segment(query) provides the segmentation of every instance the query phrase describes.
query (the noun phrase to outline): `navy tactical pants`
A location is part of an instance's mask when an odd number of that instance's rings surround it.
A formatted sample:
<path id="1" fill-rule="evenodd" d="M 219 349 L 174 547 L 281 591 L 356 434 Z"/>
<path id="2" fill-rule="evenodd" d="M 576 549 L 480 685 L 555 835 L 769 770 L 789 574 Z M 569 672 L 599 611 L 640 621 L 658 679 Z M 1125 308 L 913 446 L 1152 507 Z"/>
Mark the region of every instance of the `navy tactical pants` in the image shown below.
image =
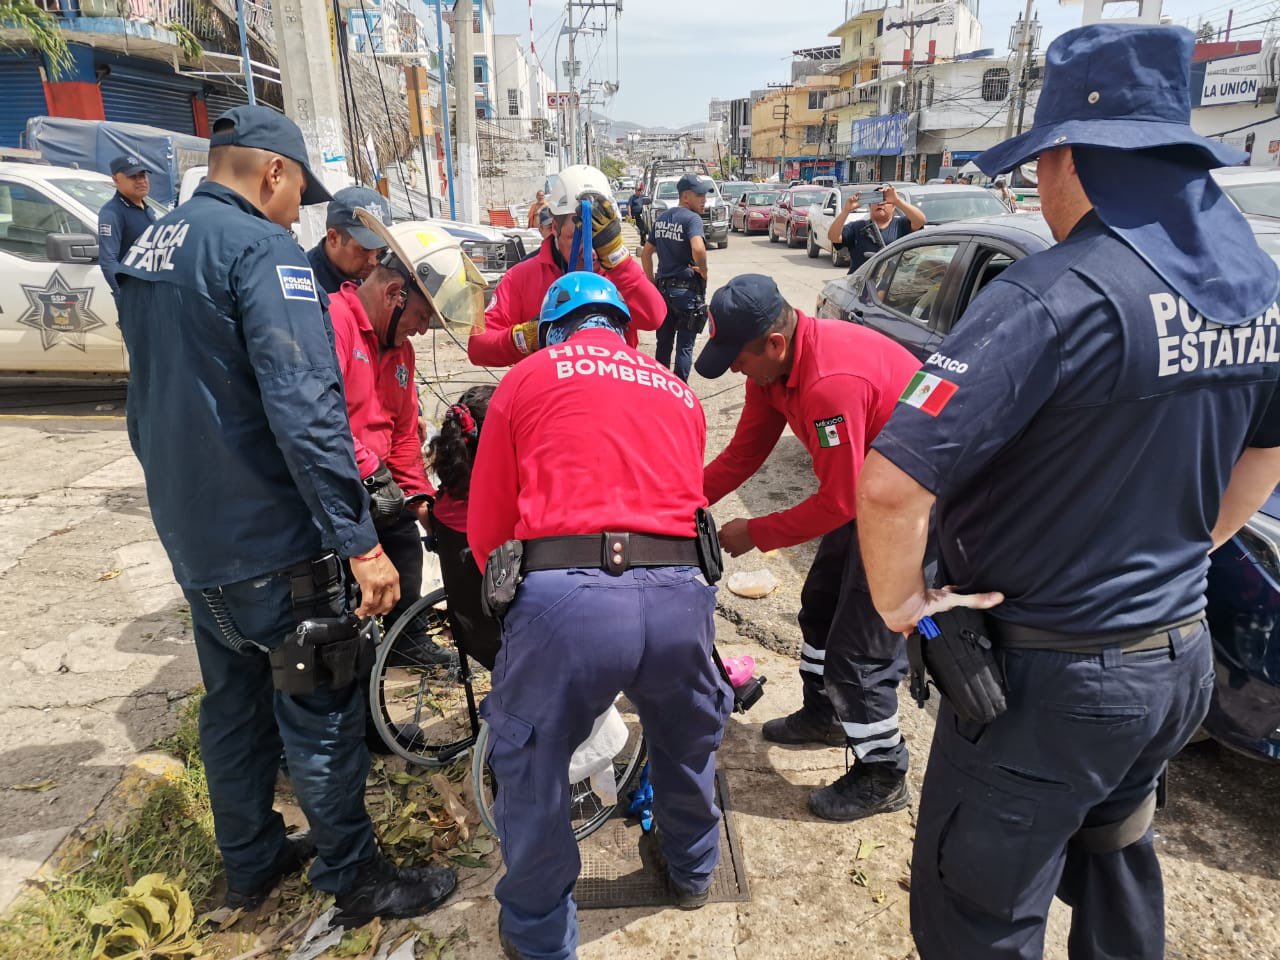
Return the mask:
<path id="1" fill-rule="evenodd" d="M 823 536 L 802 590 L 798 619 L 803 642 L 800 668 L 805 708 L 821 722 L 840 721 L 859 763 L 888 763 L 900 774 L 907 773 L 909 753 L 899 730 L 898 686 L 908 670 L 903 636 L 888 629 L 872 604 L 858 544 L 855 520 Z"/>
<path id="2" fill-rule="evenodd" d="M 192 614 L 197 654 L 206 691 L 200 714 L 200 741 L 214 817 L 215 832 L 230 887 L 246 892 L 260 888 L 269 878 L 286 836 L 282 818 L 273 809 L 274 787 L 283 745 L 295 793 L 311 829 L 319 853 L 310 874 L 314 887 L 329 892 L 342 892 L 352 884 L 357 865 L 375 854 L 375 841 L 362 794 L 370 763 L 364 740 L 365 698 L 361 684 L 354 683 L 341 690 L 321 688 L 309 696 L 289 696 L 274 691 L 267 654 L 254 647 L 239 653 L 228 643 L 200 590 L 185 590 Z M 250 641 L 272 649 L 279 645 L 296 626 L 287 577 L 273 575 L 222 587 L 223 600 L 240 633 Z"/>
<path id="3" fill-rule="evenodd" d="M 395 522 L 379 530 L 378 537 L 386 555 L 396 570 L 399 577 L 401 596 L 394 608 L 385 616 L 384 622 L 388 628 L 421 597 L 424 553 L 420 530 L 414 513 L 406 508 Z"/>
<path id="4" fill-rule="evenodd" d="M 489 759 L 498 788 L 494 812 L 507 873 L 496 887 L 503 932 L 528 960 L 567 960 L 576 956 L 578 938 L 573 890 L 581 866 L 570 824 L 568 769 L 571 755 L 621 690 L 635 705 L 647 739 L 656 820 L 670 874 L 682 888 L 705 890 L 719 858 L 719 811 L 714 799 L 715 756 L 732 703 L 732 694 L 712 662 L 714 591 L 694 567 L 632 569 L 616 576 L 591 569 L 532 572 L 526 577 L 507 616 L 490 692 L 481 709 L 493 731 Z"/>
<path id="5" fill-rule="evenodd" d="M 673 370 L 680 380 L 687 382 L 692 368 L 694 349 L 697 332 L 684 326 L 678 321 L 675 313 L 669 311 L 666 318 L 656 333 L 657 341 L 654 358 L 661 364 Z M 675 364 L 672 368 L 671 359 L 673 342 L 675 346 Z"/>
<path id="6" fill-rule="evenodd" d="M 1073 907 L 1069 954 L 1072 960 L 1158 960 L 1164 956 L 1164 889 L 1150 831 L 1137 842 L 1112 852 L 1090 853 L 1075 835 L 1083 827 L 1098 827 L 1125 819 L 1153 790 L 1166 762 L 1184 746 L 1207 713 L 1214 676 L 1208 630 L 1202 626 L 1177 634 L 1168 649 L 1124 654 L 1116 647 L 1094 656 L 1034 650 L 1005 651 L 1009 710 L 988 726 L 962 724 L 943 700 L 920 803 L 911 879 L 911 928 L 922 960 L 1031 960 L 1042 956 L 1046 915 L 1055 894 Z"/>

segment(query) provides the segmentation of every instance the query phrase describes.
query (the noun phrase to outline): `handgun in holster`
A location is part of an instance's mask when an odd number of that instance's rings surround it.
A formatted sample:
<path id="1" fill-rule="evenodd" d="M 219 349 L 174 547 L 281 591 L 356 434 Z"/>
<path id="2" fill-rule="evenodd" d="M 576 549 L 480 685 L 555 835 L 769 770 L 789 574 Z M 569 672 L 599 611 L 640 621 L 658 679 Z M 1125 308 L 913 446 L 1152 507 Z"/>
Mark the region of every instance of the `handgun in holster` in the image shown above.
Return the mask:
<path id="1" fill-rule="evenodd" d="M 919 707 L 923 707 L 930 696 L 928 687 L 930 678 L 961 720 L 981 724 L 990 723 L 1007 710 L 1003 669 L 990 638 L 984 613 L 967 608 L 956 608 L 920 620 L 907 642 L 909 666 L 909 691 Z"/>

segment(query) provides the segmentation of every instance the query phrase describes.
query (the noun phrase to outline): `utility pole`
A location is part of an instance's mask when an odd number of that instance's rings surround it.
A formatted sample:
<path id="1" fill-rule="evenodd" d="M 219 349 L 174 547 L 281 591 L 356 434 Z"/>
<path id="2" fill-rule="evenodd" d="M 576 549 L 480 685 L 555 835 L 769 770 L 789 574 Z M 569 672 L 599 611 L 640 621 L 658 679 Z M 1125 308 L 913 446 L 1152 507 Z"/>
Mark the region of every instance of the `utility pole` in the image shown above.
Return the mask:
<path id="1" fill-rule="evenodd" d="M 480 216 L 478 206 L 478 162 L 476 140 L 476 123 L 474 90 L 473 27 L 473 0 L 457 0 L 454 9 L 456 121 L 458 167 L 457 171 L 459 216 L 466 222 L 480 223 Z"/>
<path id="2" fill-rule="evenodd" d="M 775 104 L 771 112 L 773 119 L 782 119 L 782 126 L 780 136 L 780 149 L 778 169 L 778 181 L 782 184 L 785 165 L 786 147 L 788 137 L 787 130 L 790 108 L 790 95 L 794 85 L 789 81 L 785 83 L 768 83 L 769 88 L 782 91 L 783 101 L 781 109 Z"/>
<path id="3" fill-rule="evenodd" d="M 307 146 L 309 166 L 331 192 L 350 184 L 341 123 L 341 110 L 335 58 L 339 27 L 333 20 L 331 5 L 324 0 L 276 0 L 271 4 L 285 113 L 299 125 Z M 316 242 L 324 232 L 324 214 L 315 207 L 304 207 L 300 217 L 301 240 L 306 247 Z M 351 151 L 358 151 L 361 146 L 352 142 Z"/>
<path id="4" fill-rule="evenodd" d="M 939 22 L 940 16 L 917 18 L 910 17 L 909 0 L 907 0 L 907 20 L 888 24 L 885 30 L 900 29 L 907 29 L 907 44 L 902 63 L 906 76 L 903 100 L 903 112 L 907 115 L 906 126 L 910 125 L 912 114 L 919 106 L 914 95 L 914 86 L 913 69 L 916 46 L 916 32 L 919 28 Z M 910 169 L 904 167 L 902 179 L 911 180 Z M 904 165 L 906 157 L 904 153 Z"/>
<path id="5" fill-rule="evenodd" d="M 1026 0 L 1025 12 L 1012 29 L 1017 35 L 1015 54 L 1015 65 L 1012 76 L 1017 78 L 1019 95 L 1014 97 L 1012 81 L 1010 86 L 1009 106 L 1005 124 L 1004 139 L 1012 138 L 1015 122 L 1015 117 L 1020 115 L 1017 102 L 1023 101 L 1025 107 L 1025 84 L 1027 64 L 1027 48 L 1030 42 L 1032 17 L 1033 0 Z M 1012 35 L 1010 46 L 1015 46 Z M 1018 124 L 1020 129 L 1022 119 L 1018 119 Z"/>
<path id="6" fill-rule="evenodd" d="M 582 118 L 579 102 L 579 66 L 575 56 L 575 36 L 582 32 L 607 32 L 607 27 L 586 27 L 586 19 L 594 9 L 614 10 L 616 16 L 622 13 L 622 0 L 566 0 L 566 24 L 563 31 L 568 35 L 568 75 L 570 98 L 569 109 L 573 124 L 571 159 L 574 164 L 582 163 L 583 141 L 586 134 L 582 127 Z M 581 20 L 574 26 L 574 9 L 583 10 Z"/>

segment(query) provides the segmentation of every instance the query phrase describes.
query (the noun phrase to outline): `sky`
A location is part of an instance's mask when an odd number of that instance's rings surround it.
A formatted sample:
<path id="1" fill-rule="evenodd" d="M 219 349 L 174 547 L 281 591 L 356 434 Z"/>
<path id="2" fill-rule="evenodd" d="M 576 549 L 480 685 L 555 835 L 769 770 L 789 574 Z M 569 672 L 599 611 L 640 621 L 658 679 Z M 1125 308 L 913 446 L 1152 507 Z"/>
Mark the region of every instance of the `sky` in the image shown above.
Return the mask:
<path id="1" fill-rule="evenodd" d="M 844 20 L 845 0 L 623 0 L 623 13 L 616 19 L 610 14 L 605 37 L 579 35 L 577 57 L 591 79 L 617 81 L 620 89 L 603 111 L 612 119 L 647 125 L 677 127 L 706 119 L 710 99 L 744 97 L 750 90 L 789 79 L 791 50 L 835 43 L 827 34 Z M 1271 0 L 1237 0 L 1232 5 L 1216 0 L 1165 0 L 1164 13 L 1175 21 L 1195 23 L 1201 14 L 1220 27 L 1228 6 L 1236 8 L 1235 24 L 1250 23 L 1268 16 Z M 1006 55 L 1010 27 L 1025 8 L 1025 0 L 977 0 L 982 27 L 982 47 L 994 47 L 998 55 Z M 552 76 L 557 32 L 564 18 L 564 2 L 533 0 L 535 50 L 544 67 Z M 1055 36 L 1080 24 L 1081 6 L 1061 6 L 1057 0 L 1038 0 L 1034 7 L 1043 25 L 1042 48 Z M 529 0 L 494 0 L 496 32 L 517 34 L 529 45 Z M 567 60 L 567 39 L 560 39 L 559 60 Z M 595 11 L 588 23 L 602 23 L 603 14 Z M 1260 37 L 1260 28 L 1251 28 L 1244 35 Z"/>

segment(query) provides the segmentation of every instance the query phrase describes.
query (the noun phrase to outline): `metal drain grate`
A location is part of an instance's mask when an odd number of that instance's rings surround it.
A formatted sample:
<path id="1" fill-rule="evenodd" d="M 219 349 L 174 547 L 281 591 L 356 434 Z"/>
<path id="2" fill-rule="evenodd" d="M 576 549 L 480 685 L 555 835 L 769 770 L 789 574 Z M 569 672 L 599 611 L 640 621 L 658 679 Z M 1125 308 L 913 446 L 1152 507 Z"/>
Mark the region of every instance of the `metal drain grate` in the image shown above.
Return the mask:
<path id="1" fill-rule="evenodd" d="M 664 875 L 641 864 L 638 843 L 642 832 L 638 824 L 629 824 L 624 817 L 616 817 L 580 844 L 582 867 L 574 895 L 579 909 L 594 909 L 666 905 L 672 903 Z M 727 785 L 721 773 L 716 773 L 717 801 L 723 813 L 720 830 L 720 861 L 712 876 L 709 902 L 736 902 L 750 899 L 741 846 L 734 827 Z"/>

